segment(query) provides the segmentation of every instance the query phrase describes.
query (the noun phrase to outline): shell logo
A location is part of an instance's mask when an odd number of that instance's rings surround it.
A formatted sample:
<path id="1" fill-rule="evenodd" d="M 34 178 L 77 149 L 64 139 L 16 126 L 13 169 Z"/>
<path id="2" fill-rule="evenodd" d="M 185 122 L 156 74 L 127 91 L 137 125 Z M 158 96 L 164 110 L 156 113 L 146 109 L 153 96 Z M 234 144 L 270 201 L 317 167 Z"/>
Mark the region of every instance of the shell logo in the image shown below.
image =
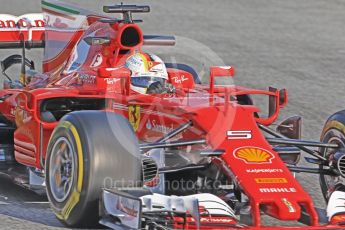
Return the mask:
<path id="1" fill-rule="evenodd" d="M 246 147 L 242 147 L 235 150 L 234 150 L 233 154 L 235 158 L 243 160 L 245 163 L 250 164 L 266 164 L 271 163 L 271 160 L 274 159 L 274 155 L 268 151 L 257 147 L 252 147 L 248 146 Z"/>

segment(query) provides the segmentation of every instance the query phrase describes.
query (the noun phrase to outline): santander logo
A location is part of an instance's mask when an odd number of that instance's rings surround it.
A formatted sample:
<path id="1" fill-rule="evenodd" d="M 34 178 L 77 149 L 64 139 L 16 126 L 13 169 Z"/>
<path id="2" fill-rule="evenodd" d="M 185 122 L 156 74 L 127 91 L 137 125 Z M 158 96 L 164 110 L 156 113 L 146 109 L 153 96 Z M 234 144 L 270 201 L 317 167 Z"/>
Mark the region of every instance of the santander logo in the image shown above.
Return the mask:
<path id="1" fill-rule="evenodd" d="M 12 15 L 6 14 L 0 14 L 0 29 L 7 28 L 21 28 L 40 27 L 44 27 L 45 25 L 44 19 L 42 14 L 27 14 L 20 16 L 17 17 Z"/>

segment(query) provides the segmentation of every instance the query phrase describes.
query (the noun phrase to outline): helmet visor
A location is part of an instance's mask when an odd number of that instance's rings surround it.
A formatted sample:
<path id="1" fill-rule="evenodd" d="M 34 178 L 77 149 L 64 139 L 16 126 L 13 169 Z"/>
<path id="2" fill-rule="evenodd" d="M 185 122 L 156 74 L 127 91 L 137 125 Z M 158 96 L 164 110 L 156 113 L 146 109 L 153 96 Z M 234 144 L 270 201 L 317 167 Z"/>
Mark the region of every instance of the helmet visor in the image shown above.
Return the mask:
<path id="1" fill-rule="evenodd" d="M 147 88 L 153 83 L 158 82 L 160 82 L 164 87 L 166 79 L 159 77 L 141 76 L 139 77 L 131 77 L 131 83 L 133 86 Z"/>

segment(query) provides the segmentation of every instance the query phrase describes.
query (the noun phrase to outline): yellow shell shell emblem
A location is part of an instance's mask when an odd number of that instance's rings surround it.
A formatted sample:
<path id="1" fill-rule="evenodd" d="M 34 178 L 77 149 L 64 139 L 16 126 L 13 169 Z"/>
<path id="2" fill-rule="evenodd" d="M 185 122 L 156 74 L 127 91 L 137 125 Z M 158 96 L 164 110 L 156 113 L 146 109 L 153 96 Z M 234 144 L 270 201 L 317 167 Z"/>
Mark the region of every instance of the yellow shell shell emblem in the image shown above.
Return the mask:
<path id="1" fill-rule="evenodd" d="M 271 163 L 271 161 L 274 157 L 274 155 L 266 150 L 256 147 L 243 147 L 236 149 L 234 152 L 234 156 L 235 158 L 243 160 L 245 163 L 249 164 L 253 163 L 254 164 L 258 164 Z"/>

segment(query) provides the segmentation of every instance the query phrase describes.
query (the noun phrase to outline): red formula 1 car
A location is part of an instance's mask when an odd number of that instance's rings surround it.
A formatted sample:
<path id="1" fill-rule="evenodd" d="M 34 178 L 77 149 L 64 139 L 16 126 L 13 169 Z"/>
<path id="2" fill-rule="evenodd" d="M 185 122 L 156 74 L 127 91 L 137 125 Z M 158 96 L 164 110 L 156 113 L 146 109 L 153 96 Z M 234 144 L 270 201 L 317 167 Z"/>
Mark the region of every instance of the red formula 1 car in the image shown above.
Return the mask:
<path id="1" fill-rule="evenodd" d="M 121 5 L 103 7 L 106 13 L 122 13 L 121 19 L 100 15 L 54 0 L 42 0 L 43 15 L 32 14 L 17 18 L 1 14 L 0 48 L 22 48 L 22 55 L 12 55 L 2 61 L 1 66 L 6 79 L 0 94 L 0 172 L 9 175 L 15 182 L 38 192 L 45 188 L 53 211 L 64 224 L 75 227 L 89 227 L 98 222 L 114 229 L 222 229 L 242 228 L 255 229 L 263 227 L 261 216 L 268 215 L 282 221 L 298 221 L 313 229 L 338 228 L 342 223 L 342 214 L 330 206 L 330 221 L 322 221 L 310 197 L 296 180 L 291 172 L 309 172 L 336 177 L 344 172 L 341 164 L 345 160 L 339 144 L 329 141 L 323 142 L 300 141 L 300 117 L 287 118 L 275 131 L 267 127 L 277 119 L 279 112 L 287 103 L 287 91 L 271 88 L 267 91 L 249 89 L 232 85 L 220 85 L 219 81 L 233 78 L 234 72 L 231 66 L 211 67 L 209 71 L 209 84 L 202 84 L 194 69 L 184 64 L 166 62 L 169 90 L 163 85 L 153 93 L 139 94 L 131 90 L 132 72 L 123 65 L 129 57 L 145 48 L 145 45 L 174 45 L 174 38 L 169 36 L 145 36 L 136 21 L 132 19 L 132 13 L 149 12 L 149 6 Z M 26 58 L 25 49 L 45 48 L 42 74 L 35 71 L 33 62 Z M 252 102 L 251 95 L 267 95 L 269 99 L 269 113 L 267 117 L 260 116 L 258 108 Z M 314 168 L 296 167 L 301 149 L 314 157 L 306 158 L 312 163 L 334 162 L 326 167 Z M 21 64 L 21 80 L 13 80 L 7 73 L 8 68 L 17 63 Z M 337 157 L 326 157 L 305 146 L 333 149 Z"/>

